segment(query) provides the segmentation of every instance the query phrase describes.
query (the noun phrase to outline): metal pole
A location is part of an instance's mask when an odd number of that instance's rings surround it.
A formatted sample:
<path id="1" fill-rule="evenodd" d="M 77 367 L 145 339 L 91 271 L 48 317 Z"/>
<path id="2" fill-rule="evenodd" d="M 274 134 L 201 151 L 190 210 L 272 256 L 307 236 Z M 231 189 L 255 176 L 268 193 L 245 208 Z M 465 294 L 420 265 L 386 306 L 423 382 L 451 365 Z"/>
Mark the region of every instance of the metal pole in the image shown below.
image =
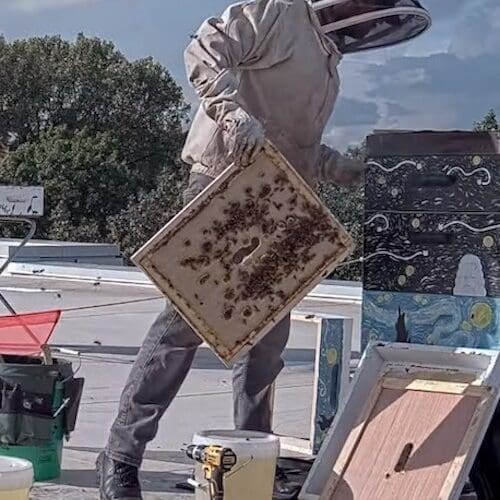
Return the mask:
<path id="1" fill-rule="evenodd" d="M 5 262 L 0 267 L 0 275 L 5 271 L 11 262 L 15 259 L 22 249 L 33 237 L 36 231 L 37 224 L 36 220 L 18 217 L 0 217 L 0 222 L 17 223 L 25 223 L 29 224 L 30 228 L 27 234 L 16 248 L 12 255 L 8 256 Z M 15 309 L 8 301 L 0 291 L 0 301 L 12 315 L 18 315 Z M 46 364 L 52 364 L 52 359 L 50 349 L 46 346 L 41 346 L 42 355 Z M 38 342 L 36 336 L 28 326 L 22 323 L 22 320 L 19 318 L 21 325 L 27 334 L 34 340 Z"/>

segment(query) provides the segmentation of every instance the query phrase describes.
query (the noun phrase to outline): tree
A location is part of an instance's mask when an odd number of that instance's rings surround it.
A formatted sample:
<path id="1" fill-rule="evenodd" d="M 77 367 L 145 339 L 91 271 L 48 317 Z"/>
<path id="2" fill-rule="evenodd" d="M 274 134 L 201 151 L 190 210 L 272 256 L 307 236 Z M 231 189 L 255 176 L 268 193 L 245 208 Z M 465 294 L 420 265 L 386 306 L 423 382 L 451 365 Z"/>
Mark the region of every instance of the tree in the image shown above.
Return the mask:
<path id="1" fill-rule="evenodd" d="M 188 107 L 184 101 L 182 91 L 164 67 L 149 58 L 130 63 L 111 43 L 80 35 L 74 44 L 57 37 L 34 38 L 10 43 L 0 38 L 0 141 L 10 151 L 0 164 L 0 178 L 3 183 L 24 184 L 38 183 L 46 188 L 47 213 L 42 222 L 39 237 L 90 241 L 107 241 L 112 237 L 107 221 L 157 187 L 159 175 L 170 165 L 177 165 L 184 138 Z M 183 173 L 178 171 L 179 179 L 183 179 Z"/>
<path id="2" fill-rule="evenodd" d="M 327 206 L 345 227 L 349 232 L 353 238 L 355 245 L 354 253 L 346 260 L 356 260 L 362 257 L 363 253 L 363 224 L 364 202 L 364 190 L 362 185 L 355 189 L 337 187 L 330 184 L 321 184 L 318 189 L 318 194 Z M 357 281 L 361 279 L 362 273 L 362 263 L 353 264 L 339 267 L 330 277 L 331 279 Z M 346 153 L 350 157 L 362 159 L 365 155 L 366 147 L 364 143 L 359 146 L 349 147 Z"/>
<path id="3" fill-rule="evenodd" d="M 138 201 L 133 200 L 118 214 L 108 218 L 109 227 L 113 240 L 121 242 L 121 248 L 125 256 L 129 257 L 163 227 L 166 222 L 182 209 L 182 194 L 188 178 L 189 172 L 188 166 L 178 161 L 178 164 L 165 169 L 158 178 L 158 185 L 155 189 L 140 196 Z"/>
<path id="4" fill-rule="evenodd" d="M 107 219 L 110 215 L 118 213 L 136 191 L 136 184 L 129 172 L 130 168 L 124 161 L 119 159 L 119 150 L 118 141 L 111 132 L 93 133 L 87 129 L 71 132 L 64 127 L 56 127 L 42 133 L 36 142 L 26 142 L 10 155 L 0 170 L 0 182 L 7 183 L 13 179 L 20 180 L 27 184 L 44 186 L 47 216 L 42 219 L 39 230 L 39 237 L 65 240 L 102 241 L 108 237 Z"/>
<path id="5" fill-rule="evenodd" d="M 127 258 L 131 255 L 182 207 L 182 192 L 187 180 L 188 168 L 179 158 L 184 141 L 188 107 L 184 101 L 182 91 L 165 68 L 149 58 L 130 62 L 109 42 L 80 35 L 73 44 L 58 37 L 33 38 L 10 43 L 0 37 L 0 182 L 23 185 L 32 184 L 44 185 L 46 193 L 46 215 L 41 221 L 38 236 L 44 238 L 95 242 L 112 241 L 119 244 Z M 320 194 L 332 210 L 352 233 L 357 243 L 356 257 L 361 253 L 362 205 L 362 192 L 335 188 L 331 186 L 320 186 Z M 334 276 L 339 278 L 359 279 L 361 266 L 341 268 Z M 348 154 L 361 155 L 362 148 L 353 148 Z"/>
<path id="6" fill-rule="evenodd" d="M 500 130 L 500 126 L 495 112 L 493 109 L 490 109 L 483 119 L 478 122 L 475 122 L 473 126 L 474 131 L 496 131 Z"/>

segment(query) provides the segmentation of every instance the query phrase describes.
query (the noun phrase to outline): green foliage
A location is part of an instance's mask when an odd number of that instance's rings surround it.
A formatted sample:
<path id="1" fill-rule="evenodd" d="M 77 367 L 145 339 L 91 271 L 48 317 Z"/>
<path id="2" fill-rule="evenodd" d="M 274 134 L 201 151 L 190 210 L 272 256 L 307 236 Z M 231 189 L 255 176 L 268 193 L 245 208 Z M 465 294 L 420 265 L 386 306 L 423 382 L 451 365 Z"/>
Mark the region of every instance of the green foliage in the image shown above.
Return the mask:
<path id="1" fill-rule="evenodd" d="M 496 131 L 500 130 L 500 125 L 497 118 L 495 111 L 492 109 L 490 109 L 487 114 L 483 118 L 483 119 L 479 121 L 474 123 L 473 128 L 474 131 Z"/>
<path id="2" fill-rule="evenodd" d="M 188 108 L 184 101 L 182 91 L 164 67 L 149 58 L 130 62 L 109 42 L 80 35 L 74 43 L 55 37 L 35 38 L 10 42 L 0 39 L 0 141 L 9 151 L 0 162 L 0 178 L 2 182 L 24 185 L 33 183 L 45 186 L 47 210 L 38 236 L 55 239 L 94 241 L 110 241 L 117 232 L 109 227 L 109 220 L 127 208 L 132 212 L 134 203 L 143 203 L 145 193 L 156 191 L 161 176 L 169 166 L 177 165 L 185 134 L 182 128 L 186 121 Z M 184 173 L 172 167 L 169 179 L 176 185 L 184 179 Z"/>
<path id="3" fill-rule="evenodd" d="M 318 187 L 318 194 L 331 211 L 350 233 L 353 238 L 355 244 L 355 248 L 353 254 L 347 258 L 347 261 L 357 260 L 363 256 L 363 223 L 364 201 L 364 192 L 362 186 L 350 189 L 337 187 L 329 184 L 323 184 Z M 329 278 L 339 280 L 360 281 L 362 276 L 362 263 L 356 263 L 339 267 Z M 364 143 L 359 146 L 351 147 L 347 150 L 346 154 L 354 158 L 364 158 L 366 147 Z"/>
<path id="4" fill-rule="evenodd" d="M 353 254 L 347 258 L 347 261 L 359 259 L 363 254 L 363 217 L 364 197 L 362 188 L 352 189 L 339 188 L 329 185 L 321 185 L 318 190 L 321 198 L 336 217 L 345 227 L 354 239 L 355 247 Z M 362 263 L 358 263 L 340 267 L 328 278 L 338 280 L 360 281 L 362 273 Z"/>
<path id="5" fill-rule="evenodd" d="M 39 237 L 67 240 L 100 241 L 106 240 L 108 233 L 106 219 L 109 215 L 118 213 L 128 199 L 134 195 L 136 188 L 135 182 L 130 175 L 129 168 L 118 156 L 118 141 L 111 132 L 93 133 L 86 129 L 70 132 L 62 126 L 41 133 L 37 141 L 24 144 L 10 154 L 0 170 L 0 182 L 7 183 L 13 180 L 31 185 L 41 185 L 45 188 L 47 216 L 41 221 Z"/>
<path id="6" fill-rule="evenodd" d="M 151 191 L 142 194 L 137 202 L 133 201 L 116 215 L 108 217 L 112 240 L 121 242 L 121 248 L 125 256 L 130 257 L 136 250 L 150 239 L 169 220 L 182 209 L 182 194 L 188 179 L 189 169 L 187 165 L 180 163 L 172 168 L 165 169 L 158 178 L 158 186 Z"/>
<path id="7" fill-rule="evenodd" d="M 55 37 L 34 38 L 10 43 L 0 36 L 0 182 L 21 185 L 43 185 L 46 193 L 46 214 L 41 222 L 38 237 L 71 241 L 116 242 L 128 258 L 182 208 L 182 192 L 187 181 L 188 169 L 179 159 L 188 109 L 181 90 L 164 67 L 150 59 L 130 62 L 109 42 L 80 35 L 74 43 Z M 362 251 L 362 226 L 363 194 L 361 189 L 348 190 L 322 184 L 318 192 L 333 212 L 354 236 L 357 246 L 353 259 L 360 256 Z M 337 279 L 360 279 L 360 265 L 342 267 L 332 276 Z M 349 150 L 351 156 L 363 155 L 364 147 Z"/>

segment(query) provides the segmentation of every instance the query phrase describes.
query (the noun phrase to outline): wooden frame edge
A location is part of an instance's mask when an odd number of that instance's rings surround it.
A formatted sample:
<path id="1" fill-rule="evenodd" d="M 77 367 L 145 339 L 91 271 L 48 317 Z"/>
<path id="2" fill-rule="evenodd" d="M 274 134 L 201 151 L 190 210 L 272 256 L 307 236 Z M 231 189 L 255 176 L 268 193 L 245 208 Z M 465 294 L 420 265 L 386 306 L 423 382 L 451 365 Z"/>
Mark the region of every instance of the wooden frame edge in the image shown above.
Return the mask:
<path id="1" fill-rule="evenodd" d="M 349 434 L 339 455 L 332 468 L 332 474 L 323 489 L 318 500 L 330 500 L 331 496 L 334 494 L 339 482 L 342 478 L 351 460 L 356 447 L 363 435 L 370 416 L 382 390 L 382 379 L 379 379 L 370 393 L 370 396 L 364 406 L 362 411 L 359 416 L 355 425 Z"/>

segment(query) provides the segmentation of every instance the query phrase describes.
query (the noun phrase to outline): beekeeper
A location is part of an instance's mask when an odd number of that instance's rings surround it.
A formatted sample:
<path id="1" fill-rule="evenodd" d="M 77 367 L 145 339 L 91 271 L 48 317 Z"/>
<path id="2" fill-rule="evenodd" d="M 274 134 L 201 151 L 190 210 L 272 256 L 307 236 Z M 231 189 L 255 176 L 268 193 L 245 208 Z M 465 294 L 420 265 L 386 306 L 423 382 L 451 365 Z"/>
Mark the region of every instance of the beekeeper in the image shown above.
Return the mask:
<path id="1" fill-rule="evenodd" d="M 332 113 L 339 90 L 338 66 L 343 54 L 390 45 L 409 39 L 423 32 L 430 24 L 429 15 L 416 0 L 328 0 L 313 2 L 302 0 L 253 0 L 229 6 L 221 16 L 208 19 L 202 25 L 185 51 L 187 74 L 201 101 L 183 151 L 183 160 L 193 167 L 185 198 L 186 204 L 233 162 L 245 166 L 253 161 L 268 137 L 311 185 L 319 180 L 349 187 L 360 182 L 364 166 L 360 161 L 347 158 L 321 142 L 325 127 Z M 111 429 L 107 448 L 99 457 L 97 465 L 102 499 L 141 499 L 137 470 L 141 464 L 146 444 L 155 437 L 160 419 L 176 395 L 190 368 L 201 340 L 168 303 L 147 334 L 123 391 L 117 417 Z M 271 432 L 271 386 L 283 367 L 282 354 L 289 336 L 290 321 L 287 317 L 279 324 L 235 366 L 233 380 L 235 425 L 237 429 Z"/>

